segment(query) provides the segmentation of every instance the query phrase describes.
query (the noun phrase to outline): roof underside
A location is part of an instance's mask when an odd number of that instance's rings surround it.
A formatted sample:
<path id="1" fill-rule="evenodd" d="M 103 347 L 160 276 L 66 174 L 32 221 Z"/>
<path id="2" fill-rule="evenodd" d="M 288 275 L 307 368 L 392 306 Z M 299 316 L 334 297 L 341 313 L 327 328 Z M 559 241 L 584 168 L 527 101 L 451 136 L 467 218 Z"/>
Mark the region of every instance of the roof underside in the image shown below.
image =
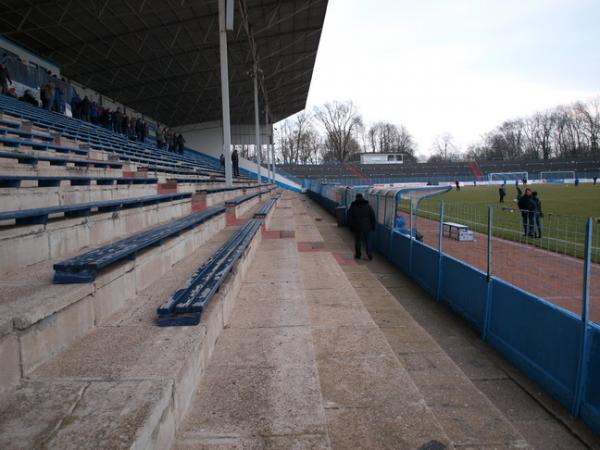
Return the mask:
<path id="1" fill-rule="evenodd" d="M 220 87 L 218 0 L 58 0 L 0 0 L 0 35 L 61 66 L 62 74 L 115 100 L 159 121 L 174 126 L 222 119 Z M 249 75 L 253 64 L 253 44 L 262 70 L 261 91 L 266 93 L 271 121 L 275 122 L 304 109 L 310 84 L 328 0 L 235 0 L 235 30 L 228 33 L 231 118 L 233 123 L 252 123 L 254 119 L 252 79 Z M 265 98 L 261 95 L 261 111 Z"/>

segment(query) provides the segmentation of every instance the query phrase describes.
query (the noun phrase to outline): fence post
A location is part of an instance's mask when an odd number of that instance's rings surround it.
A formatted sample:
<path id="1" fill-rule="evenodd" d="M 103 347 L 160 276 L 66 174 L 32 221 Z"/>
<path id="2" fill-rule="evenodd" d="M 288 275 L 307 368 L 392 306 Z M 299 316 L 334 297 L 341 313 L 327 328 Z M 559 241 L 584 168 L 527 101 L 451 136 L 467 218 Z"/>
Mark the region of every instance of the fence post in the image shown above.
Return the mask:
<path id="1" fill-rule="evenodd" d="M 573 401 L 571 409 L 571 414 L 576 417 L 580 415 L 581 404 L 585 396 L 585 390 L 587 382 L 589 353 L 589 312 L 590 290 L 590 274 L 592 246 L 592 233 L 593 223 L 592 218 L 588 218 L 586 226 L 585 252 L 583 278 L 582 312 L 580 334 L 580 341 L 577 374 Z"/>
<path id="2" fill-rule="evenodd" d="M 493 210 L 491 206 L 488 206 L 487 240 L 487 262 L 486 279 L 487 283 L 486 290 L 486 301 L 483 321 L 481 333 L 482 340 L 486 340 L 488 333 L 491 319 L 492 303 L 492 282 L 491 278 L 492 272 L 492 253 L 493 245 L 492 247 L 493 227 Z"/>
<path id="3" fill-rule="evenodd" d="M 443 243 L 443 226 L 445 211 L 445 204 L 443 200 L 440 202 L 439 223 L 438 250 L 438 274 L 437 278 L 436 301 L 440 302 L 441 298 L 442 270 Z"/>
<path id="4" fill-rule="evenodd" d="M 414 240 L 413 233 L 413 200 L 411 196 L 410 200 L 410 204 L 409 227 L 410 234 L 409 249 L 409 273 L 412 277 L 412 270 L 413 248 L 413 238 Z"/>

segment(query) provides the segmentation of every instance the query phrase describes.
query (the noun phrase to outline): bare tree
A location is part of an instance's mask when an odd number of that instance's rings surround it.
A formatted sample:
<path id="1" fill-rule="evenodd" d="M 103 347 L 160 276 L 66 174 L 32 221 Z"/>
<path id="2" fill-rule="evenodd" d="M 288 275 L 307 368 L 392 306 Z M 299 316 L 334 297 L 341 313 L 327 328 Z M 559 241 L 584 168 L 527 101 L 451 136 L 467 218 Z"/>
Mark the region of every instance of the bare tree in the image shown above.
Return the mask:
<path id="1" fill-rule="evenodd" d="M 343 161 L 348 160 L 351 155 L 360 151 L 360 145 L 358 139 L 360 132 L 363 127 L 362 117 L 355 106 L 352 102 L 339 102 L 335 101 L 316 108 L 314 114 L 316 119 L 320 122 L 325 132 L 325 143 L 327 158 L 332 160 Z"/>
<path id="2" fill-rule="evenodd" d="M 442 133 L 436 137 L 432 145 L 433 156 L 429 160 L 451 161 L 459 159 L 459 150 L 457 146 L 454 141 L 454 137 L 449 133 Z"/>

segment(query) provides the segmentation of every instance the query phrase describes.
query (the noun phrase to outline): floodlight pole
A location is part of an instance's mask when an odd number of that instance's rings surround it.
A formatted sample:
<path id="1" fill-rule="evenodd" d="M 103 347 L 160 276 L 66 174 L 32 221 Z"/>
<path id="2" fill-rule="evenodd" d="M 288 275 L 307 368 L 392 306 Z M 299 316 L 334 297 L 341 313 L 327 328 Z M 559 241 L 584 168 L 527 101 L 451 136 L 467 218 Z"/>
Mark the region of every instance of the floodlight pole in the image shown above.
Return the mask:
<path id="1" fill-rule="evenodd" d="M 258 95 L 258 65 L 255 59 L 253 66 L 253 75 L 254 97 L 255 126 L 255 147 L 256 153 L 257 175 L 257 180 L 260 185 L 262 181 L 261 172 L 261 153 L 260 130 L 259 110 Z"/>
<path id="2" fill-rule="evenodd" d="M 226 6 L 226 0 L 219 0 L 218 4 L 219 12 L 219 37 L 220 59 L 221 88 L 222 100 L 223 144 L 223 153 L 225 165 L 225 181 L 227 187 L 233 187 L 231 152 L 231 135 L 230 112 L 228 69 L 227 32 L 227 25 L 233 26 L 233 2 L 227 1 L 230 10 L 227 15 Z"/>
<path id="3" fill-rule="evenodd" d="M 272 146 L 272 132 L 271 133 L 271 137 L 268 141 L 266 145 L 266 154 L 268 174 L 269 183 L 273 183 L 273 163 L 272 156 L 270 151 Z M 265 131 L 269 125 L 269 110 L 268 105 L 265 105 Z M 270 126 L 272 130 L 272 123 Z"/>
<path id="4" fill-rule="evenodd" d="M 273 126 L 271 123 L 271 152 L 272 170 L 272 174 L 273 182 L 276 183 L 276 165 L 275 154 L 274 147 L 275 149 L 273 131 Z"/>

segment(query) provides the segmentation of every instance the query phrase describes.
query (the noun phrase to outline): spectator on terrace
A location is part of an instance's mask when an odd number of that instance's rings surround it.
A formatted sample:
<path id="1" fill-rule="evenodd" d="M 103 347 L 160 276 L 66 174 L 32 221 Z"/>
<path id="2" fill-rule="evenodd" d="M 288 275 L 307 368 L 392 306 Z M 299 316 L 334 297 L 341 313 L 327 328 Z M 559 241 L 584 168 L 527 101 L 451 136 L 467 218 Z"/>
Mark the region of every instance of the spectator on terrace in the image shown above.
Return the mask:
<path id="1" fill-rule="evenodd" d="M 82 100 L 79 96 L 76 90 L 74 93 L 70 103 L 73 117 L 79 119 L 81 118 L 81 104 Z"/>
<path id="2" fill-rule="evenodd" d="M 1 94 L 4 95 L 8 95 L 9 91 L 9 85 L 12 84 L 12 80 L 10 76 L 8 69 L 4 63 L 0 63 L 0 86 Z"/>
<path id="3" fill-rule="evenodd" d="M 80 119 L 89 122 L 90 120 L 90 115 L 91 103 L 88 97 L 84 96 L 83 100 L 80 103 Z"/>
<path id="4" fill-rule="evenodd" d="M 62 113 L 63 111 L 63 96 L 64 90 L 61 81 L 54 76 L 54 80 L 52 82 L 54 86 L 54 95 L 52 103 L 52 111 Z"/>
<path id="5" fill-rule="evenodd" d="M 49 81 L 43 85 L 41 89 L 41 95 L 42 105 L 44 109 L 51 110 L 54 97 L 54 84 L 50 81 Z"/>
<path id="6" fill-rule="evenodd" d="M 95 101 L 92 101 L 89 108 L 89 121 L 93 124 L 97 124 L 98 120 L 98 114 L 97 105 Z"/>
<path id="7" fill-rule="evenodd" d="M 176 144 L 177 150 L 180 155 L 183 155 L 184 153 L 184 145 L 186 141 L 181 133 L 180 132 L 176 138 Z"/>
<path id="8" fill-rule="evenodd" d="M 29 90 L 25 90 L 24 94 L 19 99 L 19 100 L 30 104 L 34 106 L 38 106 L 39 108 L 39 103 L 32 93 L 31 90 L 27 89 Z"/>
<path id="9" fill-rule="evenodd" d="M 164 145 L 164 141 L 163 132 L 160 126 L 158 125 L 156 129 L 155 134 L 157 144 L 157 148 L 162 149 Z"/>
<path id="10" fill-rule="evenodd" d="M 221 153 L 220 158 L 219 157 L 221 167 L 224 168 L 225 166 L 225 158 L 223 153 Z"/>
<path id="11" fill-rule="evenodd" d="M 506 195 L 506 186 L 504 182 L 500 187 L 499 190 L 499 203 L 504 203 L 504 199 Z"/>
<path id="12" fill-rule="evenodd" d="M 121 133 L 127 136 L 128 136 L 129 130 L 129 120 L 128 116 L 124 113 L 122 116 L 121 127 Z"/>
<path id="13" fill-rule="evenodd" d="M 231 155 L 231 159 L 233 172 L 233 176 L 238 177 L 240 176 L 239 167 L 239 157 L 237 149 L 234 149 L 234 150 Z"/>
<path id="14" fill-rule="evenodd" d="M 113 116 L 113 129 L 115 133 L 123 134 L 122 133 L 122 132 L 123 115 L 120 108 L 118 107 L 114 113 Z"/>
<path id="15" fill-rule="evenodd" d="M 168 130 L 167 133 L 167 139 L 168 151 L 173 152 L 175 152 L 175 137 L 174 133 L 170 130 Z"/>
<path id="16" fill-rule="evenodd" d="M 535 206 L 532 200 L 532 193 L 530 188 L 526 188 L 523 194 L 521 189 L 517 187 L 518 193 L 517 199 L 518 201 L 518 205 L 521 215 L 522 223 L 524 232 L 523 237 L 534 237 L 533 230 L 533 223 Z"/>
<path id="17" fill-rule="evenodd" d="M 533 190 L 531 200 L 534 208 L 533 213 L 533 233 L 535 238 L 541 238 L 542 234 L 541 218 L 543 218 L 542 203 L 538 196 L 538 192 Z"/>
<path id="18" fill-rule="evenodd" d="M 149 134 L 149 127 L 147 122 L 146 121 L 142 121 L 142 142 L 145 142 Z"/>
<path id="19" fill-rule="evenodd" d="M 358 192 L 355 199 L 352 203 L 348 211 L 348 224 L 355 237 L 355 252 L 354 259 L 361 259 L 361 252 L 362 242 L 364 242 L 369 261 L 372 259 L 372 249 L 370 237 L 370 233 L 375 230 L 376 223 L 376 219 L 374 211 L 362 194 Z"/>

